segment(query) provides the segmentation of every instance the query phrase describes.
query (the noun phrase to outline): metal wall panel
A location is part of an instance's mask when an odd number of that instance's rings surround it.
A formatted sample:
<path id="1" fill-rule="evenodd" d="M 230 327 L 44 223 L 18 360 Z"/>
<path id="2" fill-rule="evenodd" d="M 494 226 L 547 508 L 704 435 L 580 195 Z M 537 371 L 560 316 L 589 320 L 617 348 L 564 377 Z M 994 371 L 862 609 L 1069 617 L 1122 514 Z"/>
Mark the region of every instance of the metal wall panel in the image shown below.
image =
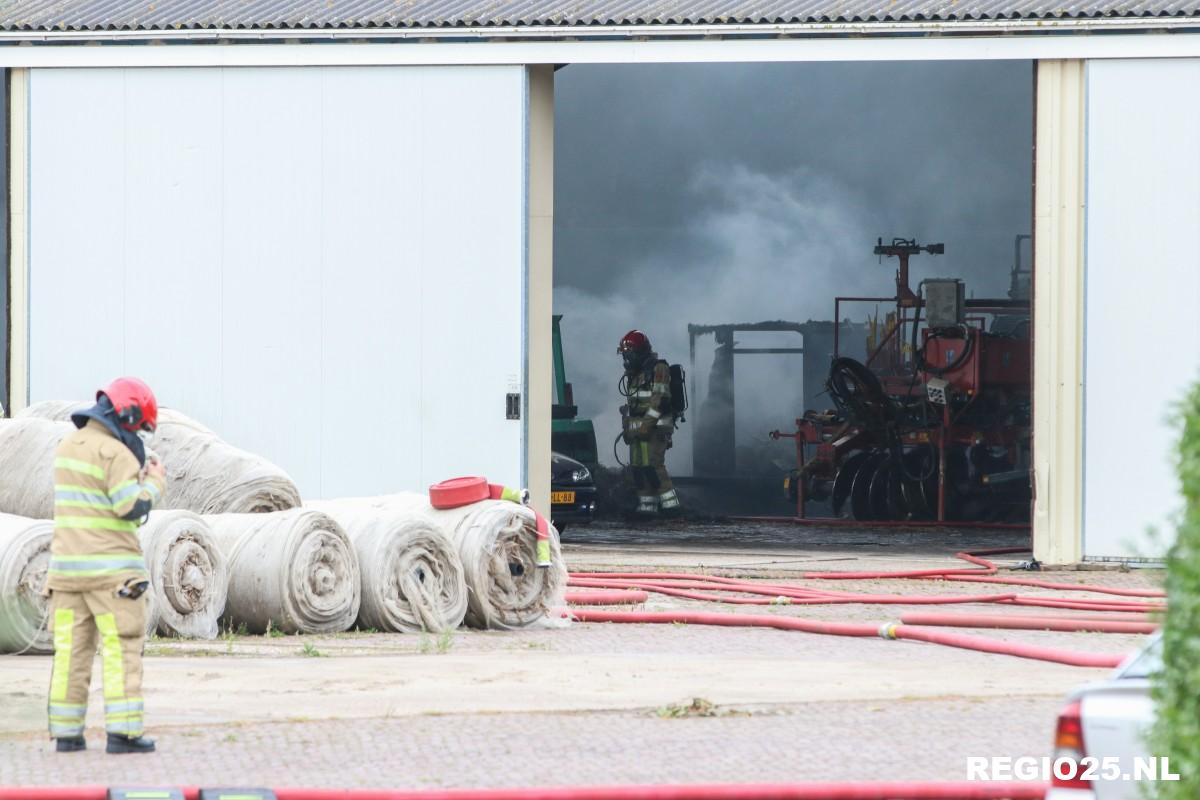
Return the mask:
<path id="1" fill-rule="evenodd" d="M 474 473 L 515 484 L 521 482 L 522 423 L 504 419 L 504 394 L 524 390 L 524 70 L 519 67 L 35 70 L 32 79 L 31 400 L 82 396 L 118 372 L 143 375 L 165 403 L 189 412 L 238 445 L 262 453 L 289 471 L 309 498 L 420 489 L 448 475 Z"/>
<path id="2" fill-rule="evenodd" d="M 1172 421 L 1173 407 L 1200 374 L 1200 178 L 1200 59 L 1093 61 L 1088 67 L 1085 397 L 1084 554 L 1086 558 L 1161 557 L 1173 533 L 1171 516 L 1181 506 L 1172 462 L 1178 432 Z M 1158 541 L 1147 532 L 1153 526 L 1164 535 Z"/>

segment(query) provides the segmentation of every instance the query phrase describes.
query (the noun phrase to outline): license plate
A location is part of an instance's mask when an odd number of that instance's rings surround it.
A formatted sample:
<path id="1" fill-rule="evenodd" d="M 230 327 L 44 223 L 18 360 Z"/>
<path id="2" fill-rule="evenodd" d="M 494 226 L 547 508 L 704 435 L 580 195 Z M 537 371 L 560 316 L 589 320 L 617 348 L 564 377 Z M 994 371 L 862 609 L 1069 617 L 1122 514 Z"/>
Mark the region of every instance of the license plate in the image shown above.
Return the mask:
<path id="1" fill-rule="evenodd" d="M 551 498 L 552 504 L 571 504 L 575 502 L 576 493 L 572 491 L 566 491 L 562 492 L 552 492 Z"/>

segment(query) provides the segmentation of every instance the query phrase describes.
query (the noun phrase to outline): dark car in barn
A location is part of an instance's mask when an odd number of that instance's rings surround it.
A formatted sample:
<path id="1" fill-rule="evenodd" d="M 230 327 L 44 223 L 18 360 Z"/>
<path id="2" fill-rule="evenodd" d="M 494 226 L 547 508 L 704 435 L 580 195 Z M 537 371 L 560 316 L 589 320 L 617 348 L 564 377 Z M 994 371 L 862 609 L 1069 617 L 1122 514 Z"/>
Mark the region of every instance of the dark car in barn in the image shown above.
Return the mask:
<path id="1" fill-rule="evenodd" d="M 552 452 L 551 498 L 553 523 L 560 531 L 570 524 L 589 524 L 594 516 L 597 492 L 591 472 L 583 463 L 556 452 Z"/>

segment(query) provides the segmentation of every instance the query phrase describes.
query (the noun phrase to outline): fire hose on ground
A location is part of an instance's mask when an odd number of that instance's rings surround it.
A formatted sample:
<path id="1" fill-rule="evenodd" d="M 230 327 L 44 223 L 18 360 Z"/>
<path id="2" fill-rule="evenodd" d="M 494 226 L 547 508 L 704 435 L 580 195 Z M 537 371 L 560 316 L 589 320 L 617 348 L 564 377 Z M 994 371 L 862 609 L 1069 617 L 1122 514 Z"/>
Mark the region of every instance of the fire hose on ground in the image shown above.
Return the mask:
<path id="1" fill-rule="evenodd" d="M 1034 782 L 899 782 L 829 782 L 754 784 L 628 785 L 425 790 L 419 789 L 334 789 L 274 788 L 276 800 L 1042 800 L 1048 786 Z M 0 787 L 0 800 L 108 800 L 107 787 L 98 786 L 30 787 Z M 196 787 L 181 787 L 184 800 L 199 800 L 201 790 Z"/>
<path id="2" fill-rule="evenodd" d="M 1137 634 L 1151 634 L 1160 627 L 1152 622 L 1138 622 L 1121 620 L 1050 617 L 1046 616 L 973 615 L 928 613 L 906 613 L 901 616 L 901 622 L 910 625 L 1012 629 Z"/>
<path id="3" fill-rule="evenodd" d="M 1122 654 L 1110 655 L 1082 653 L 1063 649 L 1037 646 L 896 624 L 851 623 L 829 622 L 782 616 L 676 611 L 650 612 L 613 611 L 590 609 L 569 609 L 572 619 L 583 622 L 600 622 L 713 625 L 735 627 L 764 627 L 829 635 L 913 640 L 959 648 L 1085 667 L 1114 668 L 1126 657 Z"/>
<path id="4" fill-rule="evenodd" d="M 903 639 L 1079 666 L 1110 668 L 1119 664 L 1124 656 L 1077 652 L 931 629 L 944 626 L 1124 633 L 1149 633 L 1156 627 L 1144 614 L 1165 610 L 1165 604 L 1114 599 L 1101 601 L 1030 597 L 1013 594 L 962 596 L 932 595 L 871 595 L 689 573 L 612 572 L 608 573 L 571 573 L 569 586 L 599 593 L 570 593 L 569 600 L 578 605 L 607 605 L 638 602 L 632 592 L 644 592 L 695 600 L 740 605 L 902 604 L 906 605 L 984 603 L 1003 605 L 1038 605 L 1059 609 L 1139 613 L 1142 619 L 1008 616 L 967 614 L 960 615 L 907 613 L 899 623 L 871 624 L 822 621 L 783 616 L 677 611 L 621 611 L 573 608 L 564 613 L 581 622 L 682 623 L 739 627 L 764 627 L 821 634 Z M 1025 551 L 1019 547 L 957 554 L 975 567 L 881 572 L 804 573 L 806 579 L 897 579 L 952 580 L 961 578 L 1065 591 L 1096 592 L 1140 598 L 1162 598 L 1163 592 L 994 577 L 998 567 L 981 556 Z"/>
<path id="5" fill-rule="evenodd" d="M 1107 611 L 1131 613 L 1162 612 L 1166 607 L 1161 604 L 1109 601 L 1072 600 L 1024 596 L 1012 593 L 980 595 L 895 595 L 831 592 L 784 585 L 745 582 L 739 584 L 705 582 L 703 575 L 682 576 L 658 580 L 650 572 L 634 578 L 635 573 L 611 573 L 627 577 L 610 577 L 608 573 L 572 573 L 570 580 L 574 587 L 605 589 L 645 589 L 655 593 L 687 599 L 743 605 L 820 605 L 841 604 L 932 605 L 978 603 L 992 603 L 1094 611 Z M 712 592 L 729 592 L 756 595 L 750 598 Z"/>

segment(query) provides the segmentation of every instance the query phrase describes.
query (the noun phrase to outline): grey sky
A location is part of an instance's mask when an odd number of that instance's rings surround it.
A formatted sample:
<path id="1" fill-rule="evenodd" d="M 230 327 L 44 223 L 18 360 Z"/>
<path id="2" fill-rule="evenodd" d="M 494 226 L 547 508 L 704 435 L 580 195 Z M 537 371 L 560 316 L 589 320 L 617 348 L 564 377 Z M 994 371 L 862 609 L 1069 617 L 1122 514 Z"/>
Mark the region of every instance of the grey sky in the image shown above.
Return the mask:
<path id="1" fill-rule="evenodd" d="M 555 313 L 563 313 L 569 372 L 583 413 L 596 417 L 602 440 L 615 430 L 616 341 L 628 327 L 644 327 L 666 357 L 685 362 L 687 322 L 829 319 L 834 294 L 888 294 L 894 262 L 882 265 L 869 252 L 876 237 L 909 236 L 946 243 L 946 256 L 915 261 L 916 277 L 962 276 L 976 297 L 1006 292 L 1014 234 L 1029 232 L 1031 222 L 1032 68 L 1029 62 L 569 66 L 556 72 Z M 795 381 L 765 397 L 762 385 L 789 365 L 764 359 L 739 370 L 739 427 L 786 426 L 794 412 Z M 685 441 L 673 454 L 673 466 L 689 472 L 690 456 Z"/>

